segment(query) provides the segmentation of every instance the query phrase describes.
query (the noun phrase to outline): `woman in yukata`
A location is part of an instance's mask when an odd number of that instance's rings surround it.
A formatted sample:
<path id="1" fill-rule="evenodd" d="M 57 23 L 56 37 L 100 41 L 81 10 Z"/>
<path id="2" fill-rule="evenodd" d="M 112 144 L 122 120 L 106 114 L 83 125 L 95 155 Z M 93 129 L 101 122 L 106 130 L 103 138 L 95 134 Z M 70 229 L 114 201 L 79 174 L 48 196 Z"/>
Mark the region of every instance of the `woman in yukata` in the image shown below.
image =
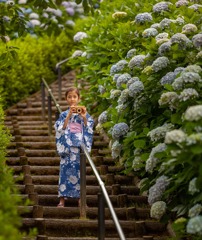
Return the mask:
<path id="1" fill-rule="evenodd" d="M 87 112 L 85 107 L 79 107 L 78 111 L 76 107 L 80 100 L 80 94 L 78 88 L 72 87 L 66 90 L 65 97 L 69 106 L 68 109 L 60 114 L 59 119 L 55 123 L 54 127 L 56 132 L 56 143 L 57 151 L 61 158 L 60 163 L 59 183 L 58 196 L 60 200 L 58 207 L 65 207 L 65 198 L 74 198 L 78 199 L 78 204 L 80 201 L 80 146 L 82 141 L 90 153 L 93 139 L 93 131 L 94 121 L 90 115 Z"/>

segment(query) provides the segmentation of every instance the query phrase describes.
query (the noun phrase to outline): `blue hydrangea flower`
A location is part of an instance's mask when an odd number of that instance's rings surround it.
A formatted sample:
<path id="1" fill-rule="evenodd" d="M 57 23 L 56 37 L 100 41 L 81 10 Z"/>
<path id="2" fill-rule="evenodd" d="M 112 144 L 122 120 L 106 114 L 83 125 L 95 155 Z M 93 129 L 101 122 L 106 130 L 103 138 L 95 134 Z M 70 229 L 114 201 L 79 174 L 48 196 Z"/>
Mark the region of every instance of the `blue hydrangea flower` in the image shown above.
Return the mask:
<path id="1" fill-rule="evenodd" d="M 129 63 L 125 60 L 120 60 L 120 61 L 113 65 L 112 66 L 110 70 L 110 73 L 111 75 L 121 71 L 125 68 L 124 67 Z"/>
<path id="2" fill-rule="evenodd" d="M 98 90 L 100 94 L 104 94 L 106 90 L 104 86 L 100 85 L 98 85 Z"/>
<path id="3" fill-rule="evenodd" d="M 127 83 L 127 87 L 128 89 L 130 85 L 137 81 L 139 81 L 141 80 L 137 77 L 132 77 Z"/>
<path id="4" fill-rule="evenodd" d="M 111 150 L 112 158 L 115 159 L 120 156 L 121 151 L 122 147 L 122 145 L 116 140 L 112 145 Z"/>
<path id="5" fill-rule="evenodd" d="M 162 56 L 166 53 L 170 51 L 171 47 L 171 42 L 169 41 L 167 42 L 166 42 L 162 44 L 161 45 L 158 50 L 159 55 Z"/>
<path id="6" fill-rule="evenodd" d="M 168 84 L 172 84 L 172 83 L 174 80 L 176 76 L 177 75 L 173 72 L 169 72 L 164 76 L 162 77 L 160 81 L 161 85 Z"/>
<path id="7" fill-rule="evenodd" d="M 171 42 L 172 44 L 177 43 L 178 45 L 181 49 L 185 49 L 190 46 L 191 46 L 191 42 L 188 37 L 184 34 L 180 33 L 178 33 L 174 34 L 171 38 Z"/>
<path id="8" fill-rule="evenodd" d="M 160 23 L 160 28 L 162 29 L 169 28 L 171 23 L 175 21 L 172 20 L 167 18 L 164 18 Z"/>
<path id="9" fill-rule="evenodd" d="M 120 114 L 124 112 L 128 105 L 128 103 L 124 103 L 126 104 L 120 104 L 116 106 L 116 111 L 117 109 L 118 114 Z"/>
<path id="10" fill-rule="evenodd" d="M 189 2 L 190 1 L 184 0 L 179 0 L 175 3 L 176 7 L 187 6 L 188 6 Z"/>
<path id="11" fill-rule="evenodd" d="M 163 2 L 160 2 L 154 5 L 153 8 L 153 12 L 157 13 L 161 13 L 163 11 L 169 11 L 169 6 L 171 3 L 170 2 L 166 2 L 162 1 Z"/>
<path id="12" fill-rule="evenodd" d="M 155 184 L 151 187 L 150 186 L 148 198 L 148 203 L 151 205 L 156 202 L 161 200 L 163 194 L 170 182 L 168 178 L 169 177 L 162 175 L 164 176 L 162 176 L 157 179 Z"/>
<path id="13" fill-rule="evenodd" d="M 120 88 L 122 84 L 125 84 L 131 79 L 131 75 L 127 73 L 123 73 L 125 74 L 121 74 L 118 78 L 116 84 L 117 88 Z"/>
<path id="14" fill-rule="evenodd" d="M 129 92 L 129 96 L 134 97 L 136 97 L 138 93 L 139 93 L 144 90 L 144 86 L 142 82 L 140 81 L 136 81 L 130 85 L 128 89 L 129 90 L 128 94 Z"/>
<path id="15" fill-rule="evenodd" d="M 118 100 L 118 104 L 121 105 L 119 104 L 124 104 L 128 99 L 129 94 L 129 90 L 128 89 L 124 89 L 121 93 L 121 94 Z"/>
<path id="16" fill-rule="evenodd" d="M 193 11 L 198 11 L 199 8 L 202 8 L 202 5 L 198 4 L 194 4 L 188 7 L 189 8 L 195 10 Z"/>
<path id="17" fill-rule="evenodd" d="M 151 28 L 160 29 L 160 23 L 155 23 L 150 26 Z"/>
<path id="18" fill-rule="evenodd" d="M 193 36 L 192 40 L 193 44 L 196 48 L 198 48 L 202 47 L 202 33 L 198 33 L 200 34 L 195 34 L 197 35 Z"/>
<path id="19" fill-rule="evenodd" d="M 174 71 L 174 72 L 176 75 L 184 71 L 186 69 L 182 67 L 177 67 Z"/>
<path id="20" fill-rule="evenodd" d="M 127 53 L 126 58 L 130 58 L 134 56 L 136 54 L 137 50 L 135 49 L 130 49 Z"/>
<path id="21" fill-rule="evenodd" d="M 144 61 L 146 57 L 145 55 L 138 55 L 134 56 L 130 61 L 128 65 L 130 69 L 131 67 L 131 69 L 135 67 L 140 68 L 144 67 L 143 66 Z"/>
<path id="22" fill-rule="evenodd" d="M 149 29 L 145 29 L 142 34 L 143 37 L 146 38 L 153 37 L 157 35 L 158 33 L 158 31 L 154 28 L 147 28 Z"/>
<path id="23" fill-rule="evenodd" d="M 127 134 L 127 133 L 129 129 L 128 125 L 126 123 L 122 122 L 121 123 L 115 124 L 112 129 L 112 138 L 115 139 L 120 139 L 118 138 L 122 137 Z"/>
<path id="24" fill-rule="evenodd" d="M 157 72 L 167 67 L 169 63 L 169 59 L 167 57 L 161 56 L 163 57 L 158 57 L 152 64 L 152 68 L 154 72 Z"/>
<path id="25" fill-rule="evenodd" d="M 153 19 L 151 14 L 147 12 L 143 13 L 140 13 L 136 15 L 135 20 L 136 23 L 143 24 L 146 22 L 151 22 Z"/>
<path id="26" fill-rule="evenodd" d="M 120 78 L 118 77 L 122 75 L 120 74 L 114 74 L 113 79 L 114 82 L 117 82 L 117 79 Z"/>
<path id="27" fill-rule="evenodd" d="M 101 113 L 98 118 L 98 123 L 102 124 L 106 122 L 107 122 L 108 118 L 107 111 L 105 111 Z"/>

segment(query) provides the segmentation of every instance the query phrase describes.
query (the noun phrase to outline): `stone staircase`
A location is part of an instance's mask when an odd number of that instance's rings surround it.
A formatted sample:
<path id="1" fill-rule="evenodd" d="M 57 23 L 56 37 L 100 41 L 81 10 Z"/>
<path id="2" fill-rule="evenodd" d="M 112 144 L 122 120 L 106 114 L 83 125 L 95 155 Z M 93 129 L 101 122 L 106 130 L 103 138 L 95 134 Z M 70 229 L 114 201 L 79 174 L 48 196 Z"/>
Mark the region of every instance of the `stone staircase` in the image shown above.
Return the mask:
<path id="1" fill-rule="evenodd" d="M 67 199 L 65 208 L 57 208 L 58 201 L 57 194 L 59 167 L 59 157 L 56 151 L 54 133 L 53 129 L 53 135 L 49 135 L 47 119 L 44 121 L 42 117 L 41 98 L 41 92 L 37 93 L 20 102 L 6 111 L 5 125 L 10 129 L 13 139 L 8 150 L 8 158 L 7 163 L 13 170 L 14 176 L 19 193 L 24 201 L 29 200 L 28 206 L 19 206 L 18 209 L 21 214 L 23 223 L 21 228 L 26 231 L 34 227 L 37 228 L 38 235 L 32 239 L 43 240 L 77 240 L 98 239 L 98 199 L 97 195 L 100 190 L 98 183 L 88 163 L 86 168 L 87 200 L 87 218 L 81 220 L 77 201 L 73 199 Z M 132 176 L 126 176 L 122 174 L 122 167 L 118 166 L 111 157 L 108 147 L 108 143 L 104 137 L 95 132 L 93 145 L 91 156 L 105 185 L 111 201 L 121 225 L 124 233 L 127 239 L 140 240 L 165 240 L 169 236 L 165 225 L 149 218 L 149 207 L 147 203 L 147 197 L 139 195 L 139 190 L 136 185 L 138 177 Z M 108 208 L 106 206 L 105 213 L 106 239 L 111 240 L 119 239 L 115 226 Z M 70 72 L 63 77 L 62 84 L 62 89 L 63 97 L 66 87 L 74 85 L 74 72 Z M 51 85 L 52 93 L 57 99 L 57 81 Z M 63 99 L 58 102 L 63 110 L 66 109 L 66 101 Z M 53 105 L 53 114 L 56 108 Z M 55 122 L 55 114 L 52 121 Z"/>

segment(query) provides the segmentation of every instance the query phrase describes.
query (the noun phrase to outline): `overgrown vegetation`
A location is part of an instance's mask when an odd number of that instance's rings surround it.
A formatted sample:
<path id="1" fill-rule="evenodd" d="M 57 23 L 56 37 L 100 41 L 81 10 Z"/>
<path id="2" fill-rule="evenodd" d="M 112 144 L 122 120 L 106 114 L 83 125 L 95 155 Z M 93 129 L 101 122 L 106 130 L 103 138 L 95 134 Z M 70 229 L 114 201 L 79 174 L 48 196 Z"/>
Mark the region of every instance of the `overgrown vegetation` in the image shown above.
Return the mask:
<path id="1" fill-rule="evenodd" d="M 135 1 L 128 0 L 123 2 L 119 0 L 106 3 L 102 1 L 101 8 L 96 13 L 95 17 L 90 17 L 77 24 L 77 31 L 82 33 L 74 35 L 77 41 L 72 57 L 71 66 L 75 68 L 80 66 L 81 72 L 77 78 L 85 78 L 91 86 L 85 102 L 90 106 L 97 104 L 95 110 L 98 115 L 98 122 L 97 129 L 106 131 L 111 139 L 112 157 L 125 167 L 125 174 L 133 173 L 139 176 L 141 180 L 140 185 L 142 191 L 148 191 L 148 201 L 151 206 L 151 216 L 162 221 L 174 220 L 178 234 L 177 239 L 184 236 L 193 239 L 200 239 L 202 234 L 202 167 L 201 163 L 202 153 L 202 131 L 201 127 L 202 117 L 202 67 L 202 36 L 201 32 L 202 24 L 202 6 L 198 0 L 186 1 L 179 0 L 163 1 Z"/>

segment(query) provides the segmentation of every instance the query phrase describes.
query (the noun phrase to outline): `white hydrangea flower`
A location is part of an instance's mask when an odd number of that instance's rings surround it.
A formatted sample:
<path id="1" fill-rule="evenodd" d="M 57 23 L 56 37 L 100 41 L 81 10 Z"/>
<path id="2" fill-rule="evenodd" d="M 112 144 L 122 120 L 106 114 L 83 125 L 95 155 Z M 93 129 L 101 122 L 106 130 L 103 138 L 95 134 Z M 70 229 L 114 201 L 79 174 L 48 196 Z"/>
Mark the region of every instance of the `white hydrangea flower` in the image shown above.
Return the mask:
<path id="1" fill-rule="evenodd" d="M 162 44 L 161 45 L 158 49 L 158 52 L 160 56 L 161 56 L 170 51 L 171 47 L 171 41 L 170 40 L 166 42 L 165 42 Z"/>
<path id="2" fill-rule="evenodd" d="M 183 89 L 184 83 L 183 78 L 181 77 L 177 77 L 179 78 L 176 78 L 172 84 L 173 89 L 175 90 L 179 90 Z"/>
<path id="3" fill-rule="evenodd" d="M 119 11 L 112 14 L 112 16 L 113 19 L 119 19 L 124 18 L 128 15 L 126 14 L 128 13 Z"/>
<path id="4" fill-rule="evenodd" d="M 151 28 L 160 29 L 160 23 L 155 23 L 150 26 Z"/>
<path id="5" fill-rule="evenodd" d="M 76 58 L 82 56 L 83 52 L 84 51 L 78 50 L 74 50 L 76 51 L 72 54 L 72 58 Z"/>
<path id="6" fill-rule="evenodd" d="M 181 75 L 182 78 L 184 83 L 189 83 L 202 82 L 202 79 L 198 73 L 192 72 L 183 72 Z"/>
<path id="7" fill-rule="evenodd" d="M 188 190 L 189 194 L 194 195 L 196 193 L 200 192 L 198 188 L 197 189 L 196 184 L 197 178 L 193 178 L 189 183 L 189 185 Z"/>
<path id="8" fill-rule="evenodd" d="M 60 9 L 56 9 L 48 7 L 46 10 L 46 12 L 48 12 L 54 14 L 55 16 L 60 17 L 62 16 L 62 11 Z"/>
<path id="9" fill-rule="evenodd" d="M 128 89 L 124 89 L 121 93 L 120 97 L 118 98 L 118 102 L 119 106 L 120 104 L 124 104 L 128 99 L 129 95 L 129 90 Z"/>
<path id="10" fill-rule="evenodd" d="M 198 4 L 194 4 L 188 7 L 189 8 L 195 10 L 193 11 L 198 11 L 200 7 L 201 9 L 202 7 L 202 5 Z"/>
<path id="11" fill-rule="evenodd" d="M 202 72 L 202 68 L 198 65 L 188 65 L 184 70 L 184 72 L 191 72 L 198 73 Z"/>
<path id="12" fill-rule="evenodd" d="M 184 18 L 180 17 L 177 17 L 177 19 L 173 21 L 176 23 L 180 25 L 183 25 L 185 23 Z"/>
<path id="13" fill-rule="evenodd" d="M 153 203 L 150 210 L 150 216 L 155 219 L 160 220 L 162 217 L 166 212 L 166 203 L 163 201 L 158 201 L 154 203 Z"/>
<path id="14" fill-rule="evenodd" d="M 171 38 L 171 44 L 173 44 L 177 43 L 180 48 L 182 49 L 186 49 L 187 47 L 191 46 L 191 42 L 188 37 L 184 34 L 181 33 L 178 33 L 174 34 Z"/>
<path id="15" fill-rule="evenodd" d="M 131 67 L 131 69 L 135 67 L 140 68 L 144 67 L 143 66 L 144 61 L 146 57 L 145 55 L 138 55 L 134 56 L 130 61 L 128 65 L 130 69 Z"/>
<path id="16" fill-rule="evenodd" d="M 75 22 L 72 20 L 67 20 L 65 24 L 71 27 L 74 27 L 75 26 Z"/>
<path id="17" fill-rule="evenodd" d="M 33 27 L 36 26 L 40 26 L 41 24 L 42 23 L 38 20 L 36 19 L 32 19 L 29 21 Z"/>
<path id="18" fill-rule="evenodd" d="M 189 2 L 190 1 L 184 0 L 179 0 L 175 3 L 176 7 L 187 6 L 188 6 Z"/>
<path id="19" fill-rule="evenodd" d="M 116 109 L 119 114 L 123 113 L 127 107 L 128 106 L 127 102 L 126 104 L 121 104 L 116 106 Z"/>
<path id="20" fill-rule="evenodd" d="M 197 121 L 202 119 L 202 105 L 195 105 L 197 106 L 192 106 L 187 109 L 184 115 L 184 119 L 188 121 Z"/>
<path id="21" fill-rule="evenodd" d="M 160 98 L 158 102 L 160 106 L 167 105 L 168 105 L 171 110 L 175 109 L 177 106 L 179 96 L 178 96 L 176 92 L 165 92 L 167 93 L 163 93 Z"/>
<path id="22" fill-rule="evenodd" d="M 163 57 L 158 57 L 152 64 L 152 68 L 154 72 L 157 72 L 165 68 L 169 65 L 169 59 L 167 57 L 161 56 Z"/>
<path id="23" fill-rule="evenodd" d="M 183 131 L 179 129 L 174 129 L 176 130 L 173 130 L 169 132 L 166 133 L 165 138 L 165 143 L 167 144 L 178 143 L 182 143 L 186 141 L 187 137 L 187 136 Z"/>
<path id="24" fill-rule="evenodd" d="M 197 35 L 193 36 L 192 40 L 193 44 L 196 48 L 201 48 L 202 46 L 202 33 L 198 33 L 200 34 L 195 34 Z"/>
<path id="25" fill-rule="evenodd" d="M 202 211 L 202 205 L 200 204 L 196 204 L 190 209 L 189 210 L 188 215 L 191 219 L 192 218 L 199 215 Z"/>
<path id="26" fill-rule="evenodd" d="M 146 172 L 152 173 L 157 164 L 159 159 L 156 157 L 155 156 L 156 153 L 162 152 L 166 150 L 167 146 L 166 147 L 165 143 L 161 143 L 156 146 L 157 147 L 152 148 L 151 152 L 148 159 L 147 159 L 145 167 Z"/>
<path id="27" fill-rule="evenodd" d="M 135 20 L 136 23 L 144 24 L 146 22 L 151 22 L 153 19 L 151 14 L 147 12 L 143 13 L 140 13 L 136 15 Z"/>
<path id="28" fill-rule="evenodd" d="M 162 33 L 158 33 L 160 34 L 156 35 L 155 40 L 156 38 L 156 41 L 163 39 L 168 39 L 169 35 L 168 33 L 164 32 Z"/>
<path id="29" fill-rule="evenodd" d="M 200 216 L 196 216 L 190 219 L 189 220 L 187 225 L 186 228 L 187 233 L 192 234 L 196 234 L 201 236 L 202 234 L 202 216 L 198 215 Z"/>
<path id="30" fill-rule="evenodd" d="M 162 77 L 160 81 L 161 85 L 168 84 L 172 84 L 176 76 L 177 75 L 173 72 L 169 72 L 164 76 Z"/>
<path id="31" fill-rule="evenodd" d="M 149 188 L 148 203 L 151 205 L 156 202 L 161 200 L 161 198 L 163 194 L 170 182 L 168 178 L 169 177 L 162 175 L 164 176 L 159 177 L 156 181 L 156 182 L 153 186 Z"/>
<path id="32" fill-rule="evenodd" d="M 133 162 L 132 167 L 134 171 L 139 171 L 141 169 L 142 161 L 140 157 L 139 156 L 135 156 Z"/>
<path id="33" fill-rule="evenodd" d="M 33 12 L 29 14 L 29 18 L 32 19 L 39 19 L 39 15 L 36 13 Z"/>
<path id="34" fill-rule="evenodd" d="M 121 92 L 121 90 L 116 89 L 112 89 L 110 92 L 110 99 L 114 99 L 120 96 Z"/>
<path id="35" fill-rule="evenodd" d="M 198 92 L 194 89 L 192 88 L 189 88 L 185 89 L 180 93 L 179 98 L 180 101 L 186 101 L 190 99 L 198 98 L 199 96 Z"/>
<path id="36" fill-rule="evenodd" d="M 118 78 L 116 84 L 117 88 L 120 88 L 122 84 L 125 84 L 131 79 L 131 75 L 127 73 L 123 73 L 125 74 L 121 74 Z"/>
<path id="37" fill-rule="evenodd" d="M 144 86 L 142 82 L 140 81 L 136 81 L 130 85 L 128 89 L 129 90 L 128 94 L 129 92 L 129 96 L 134 97 L 136 97 L 138 93 L 142 92 L 144 90 Z"/>
<path id="38" fill-rule="evenodd" d="M 126 58 L 130 58 L 134 56 L 136 54 L 137 50 L 135 49 L 130 49 L 127 53 Z"/>
<path id="39" fill-rule="evenodd" d="M 102 124 L 106 122 L 107 122 L 108 118 L 107 111 L 105 111 L 101 113 L 98 118 L 98 123 Z"/>
<path id="40" fill-rule="evenodd" d="M 149 136 L 152 142 L 154 142 L 158 141 L 162 139 L 164 139 L 164 138 L 166 134 L 166 132 L 167 132 L 173 129 L 174 127 L 174 125 L 170 123 L 167 123 L 163 124 L 163 125 L 152 130 L 148 132 L 147 136 Z"/>
<path id="41" fill-rule="evenodd" d="M 189 23 L 189 24 L 184 25 L 182 29 L 182 34 L 191 34 L 195 32 L 197 32 L 198 29 L 196 25 L 192 24 Z"/>
<path id="42" fill-rule="evenodd" d="M 142 34 L 142 37 L 147 38 L 156 36 L 158 33 L 158 31 L 154 28 L 147 28 L 149 29 L 145 29 Z"/>
<path id="43" fill-rule="evenodd" d="M 123 136 L 126 135 L 129 129 L 128 125 L 126 123 L 122 122 L 120 123 L 118 123 L 113 126 L 112 131 L 112 138 L 114 139 L 118 139 Z"/>
<path id="44" fill-rule="evenodd" d="M 112 145 L 111 149 L 112 153 L 112 158 L 115 159 L 120 156 L 121 151 L 122 147 L 122 145 L 116 140 Z"/>
<path id="45" fill-rule="evenodd" d="M 84 32 L 77 32 L 74 36 L 73 38 L 74 42 L 80 42 L 82 39 L 87 38 L 87 34 Z"/>
<path id="46" fill-rule="evenodd" d="M 201 51 L 197 53 L 196 58 L 198 59 L 202 59 L 202 51 Z"/>
<path id="47" fill-rule="evenodd" d="M 153 12 L 157 13 L 161 13 L 163 11 L 169 11 L 169 6 L 171 3 L 170 2 L 166 2 L 162 1 L 163 2 L 156 3 L 153 7 Z"/>

